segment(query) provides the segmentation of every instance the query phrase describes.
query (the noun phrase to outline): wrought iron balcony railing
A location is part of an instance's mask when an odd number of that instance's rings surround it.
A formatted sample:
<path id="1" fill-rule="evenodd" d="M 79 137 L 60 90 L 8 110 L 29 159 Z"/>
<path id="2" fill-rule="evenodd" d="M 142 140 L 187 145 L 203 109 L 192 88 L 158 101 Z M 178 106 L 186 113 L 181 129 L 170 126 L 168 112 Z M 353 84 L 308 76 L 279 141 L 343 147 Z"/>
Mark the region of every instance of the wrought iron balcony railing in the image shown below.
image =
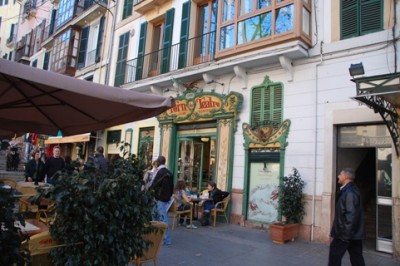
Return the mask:
<path id="1" fill-rule="evenodd" d="M 187 40 L 187 41 L 175 44 L 157 51 L 152 52 L 128 61 L 122 69 L 124 73 L 123 79 L 119 85 L 125 84 L 170 72 L 180 69 L 208 62 L 213 61 L 215 52 L 216 33 L 214 31 Z"/>

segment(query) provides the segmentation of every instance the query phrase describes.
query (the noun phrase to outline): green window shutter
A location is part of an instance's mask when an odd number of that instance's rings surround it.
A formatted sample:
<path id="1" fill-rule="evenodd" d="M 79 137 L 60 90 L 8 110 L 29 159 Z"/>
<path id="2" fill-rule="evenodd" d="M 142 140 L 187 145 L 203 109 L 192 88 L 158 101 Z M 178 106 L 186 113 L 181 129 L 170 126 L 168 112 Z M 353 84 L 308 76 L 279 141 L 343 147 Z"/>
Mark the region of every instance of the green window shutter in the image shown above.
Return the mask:
<path id="1" fill-rule="evenodd" d="M 136 72 L 136 76 L 135 80 L 140 80 L 142 79 L 143 69 L 144 56 L 146 39 L 147 27 L 147 22 L 145 22 L 141 24 L 140 29 L 140 33 L 138 49 L 137 65 Z"/>
<path id="2" fill-rule="evenodd" d="M 82 68 L 85 66 L 85 62 L 86 58 L 87 48 L 89 32 L 89 26 L 84 28 L 83 27 L 82 31 L 79 49 L 78 60 L 78 69 Z"/>
<path id="3" fill-rule="evenodd" d="M 341 0 L 341 16 L 340 20 L 341 24 L 341 39 L 344 39 L 356 36 L 360 35 L 359 34 L 358 32 L 359 24 L 360 23 L 358 13 L 359 13 L 358 8 L 359 8 L 358 1 Z"/>
<path id="4" fill-rule="evenodd" d="M 282 87 L 279 85 L 274 85 L 276 86 L 271 86 L 271 90 L 273 93 L 272 97 L 271 97 L 273 102 L 273 106 L 271 106 L 271 113 L 270 120 L 280 123 L 282 122 L 282 108 L 283 110 L 282 101 Z"/>
<path id="5" fill-rule="evenodd" d="M 188 43 L 187 43 L 189 31 L 190 15 L 190 1 L 188 1 L 184 3 L 183 2 L 182 15 L 181 31 L 180 38 L 179 55 L 178 68 L 180 69 L 185 67 L 186 65 L 187 53 L 187 47 Z"/>
<path id="6" fill-rule="evenodd" d="M 365 1 L 361 1 L 360 10 L 361 23 L 360 28 L 360 35 L 362 35 L 373 32 L 378 31 L 383 29 L 383 1 L 381 0 L 369 0 Z"/>
<path id="7" fill-rule="evenodd" d="M 123 84 L 125 79 L 125 76 L 126 62 L 129 43 L 129 32 L 125 32 L 127 33 L 122 34 L 119 39 L 119 44 L 117 60 L 115 76 L 114 86 L 119 86 Z"/>
<path id="8" fill-rule="evenodd" d="M 275 83 L 267 86 L 268 87 L 257 87 L 253 89 L 252 94 L 252 112 L 251 122 L 252 126 L 256 126 L 260 122 L 268 120 L 281 124 L 283 116 L 282 112 L 283 108 L 283 90 L 280 84 Z"/>
<path id="9" fill-rule="evenodd" d="M 101 50 L 103 42 L 104 26 L 105 20 L 105 16 L 102 16 L 100 20 L 99 29 L 99 31 L 97 41 L 96 53 L 95 57 L 95 61 L 96 63 L 100 62 L 101 56 Z"/>
<path id="10" fill-rule="evenodd" d="M 262 107 L 261 109 L 262 103 L 262 99 L 261 95 L 263 90 L 263 88 L 259 87 L 255 88 L 254 87 L 252 94 L 252 115 L 251 122 L 252 126 L 256 125 L 258 122 L 262 120 L 262 113 L 261 115 Z"/>
<path id="11" fill-rule="evenodd" d="M 43 67 L 44 70 L 49 70 L 49 66 L 50 52 L 46 52 L 44 56 Z"/>
<path id="12" fill-rule="evenodd" d="M 161 62 L 161 73 L 165 73 L 169 72 L 170 57 L 171 51 L 171 46 L 173 30 L 174 14 L 174 8 L 170 8 L 172 9 L 167 10 L 165 17 L 164 35 L 163 40 L 163 48 Z"/>
<path id="13" fill-rule="evenodd" d="M 122 19 L 126 19 L 128 17 L 132 15 L 133 5 L 133 0 L 126 0 L 124 1 L 123 12 Z"/>

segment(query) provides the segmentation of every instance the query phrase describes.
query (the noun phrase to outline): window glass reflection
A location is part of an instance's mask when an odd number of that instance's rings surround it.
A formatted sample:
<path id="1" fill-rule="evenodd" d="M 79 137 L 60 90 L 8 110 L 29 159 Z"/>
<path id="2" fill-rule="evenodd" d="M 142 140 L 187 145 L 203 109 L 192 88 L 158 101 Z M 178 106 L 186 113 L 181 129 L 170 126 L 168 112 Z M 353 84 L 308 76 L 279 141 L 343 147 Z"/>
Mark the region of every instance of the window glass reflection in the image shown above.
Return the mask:
<path id="1" fill-rule="evenodd" d="M 277 16 L 275 28 L 275 33 L 278 34 L 285 33 L 285 32 L 293 30 L 294 6 L 293 4 L 289 5 L 281 8 L 277 10 Z"/>
<path id="2" fill-rule="evenodd" d="M 228 26 L 221 28 L 221 32 L 220 47 L 221 50 L 228 48 L 233 47 L 234 41 L 234 25 L 228 25 Z"/>
<path id="3" fill-rule="evenodd" d="M 257 3 L 257 9 L 260 9 L 265 8 L 271 6 L 271 0 L 258 0 Z"/>
<path id="4" fill-rule="evenodd" d="M 235 0 L 224 0 L 223 7 L 223 12 L 222 19 L 223 21 L 227 21 L 233 19 L 234 19 L 235 13 Z"/>
<path id="5" fill-rule="evenodd" d="M 240 15 L 242 15 L 252 12 L 253 8 L 253 1 L 245 0 L 241 0 L 240 9 Z"/>
<path id="6" fill-rule="evenodd" d="M 238 44 L 242 44 L 263 38 L 271 35 L 271 22 L 272 16 L 271 12 L 263 14 L 250 18 L 238 23 Z"/>

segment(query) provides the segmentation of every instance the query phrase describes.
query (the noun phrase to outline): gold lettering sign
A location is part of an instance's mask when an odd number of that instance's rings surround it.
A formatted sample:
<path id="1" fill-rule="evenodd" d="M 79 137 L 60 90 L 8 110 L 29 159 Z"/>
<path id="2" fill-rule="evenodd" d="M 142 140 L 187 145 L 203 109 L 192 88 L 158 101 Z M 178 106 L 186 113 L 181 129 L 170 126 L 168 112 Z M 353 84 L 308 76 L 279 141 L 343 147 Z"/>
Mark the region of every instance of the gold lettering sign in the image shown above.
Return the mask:
<path id="1" fill-rule="evenodd" d="M 211 114 L 211 111 L 215 111 L 220 109 L 222 105 L 221 99 L 217 97 L 210 95 L 204 95 L 206 96 L 198 97 L 195 99 L 196 103 L 194 111 L 201 115 L 206 115 Z"/>

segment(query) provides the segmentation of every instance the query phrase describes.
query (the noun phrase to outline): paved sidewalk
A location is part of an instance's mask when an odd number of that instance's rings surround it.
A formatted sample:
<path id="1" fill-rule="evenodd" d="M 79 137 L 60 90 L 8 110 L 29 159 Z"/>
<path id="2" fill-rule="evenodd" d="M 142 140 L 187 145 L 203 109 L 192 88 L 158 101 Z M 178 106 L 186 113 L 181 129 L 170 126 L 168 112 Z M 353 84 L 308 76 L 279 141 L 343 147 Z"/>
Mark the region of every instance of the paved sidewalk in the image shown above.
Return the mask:
<path id="1" fill-rule="evenodd" d="M 162 247 L 160 253 L 158 261 L 158 266 L 173 266 L 177 265 L 202 266 L 224 265 L 229 266 L 254 266 L 277 265 L 281 266 L 300 265 L 314 266 L 327 265 L 328 251 L 328 245 L 298 240 L 281 245 L 273 244 L 267 231 L 258 229 L 245 228 L 237 225 L 218 223 L 216 227 L 203 227 L 199 226 L 198 229 L 187 229 L 183 227 L 179 227 L 172 231 L 172 245 Z M 400 261 L 393 260 L 390 255 L 369 250 L 364 250 L 364 256 L 367 266 L 389 266 L 400 265 Z M 351 265 L 349 261 L 348 254 L 343 259 L 343 266 Z M 149 263 L 145 266 L 153 264 Z"/>

